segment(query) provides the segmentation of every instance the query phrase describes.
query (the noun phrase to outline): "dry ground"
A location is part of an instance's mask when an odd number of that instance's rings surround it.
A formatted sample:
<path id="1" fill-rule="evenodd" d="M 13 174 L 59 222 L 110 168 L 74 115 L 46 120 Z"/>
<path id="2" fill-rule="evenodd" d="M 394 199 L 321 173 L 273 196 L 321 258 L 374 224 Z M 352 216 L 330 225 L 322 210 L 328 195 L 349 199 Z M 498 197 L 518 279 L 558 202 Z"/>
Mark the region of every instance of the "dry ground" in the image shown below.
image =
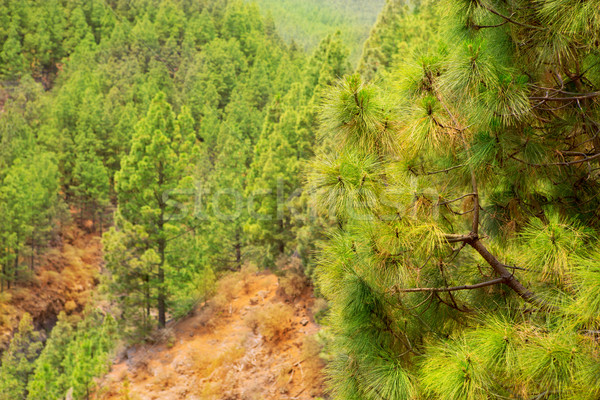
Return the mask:
<path id="1" fill-rule="evenodd" d="M 89 301 L 97 282 L 102 264 L 102 248 L 99 234 L 86 232 L 73 225 L 62 228 L 61 235 L 61 242 L 56 246 L 46 251 L 44 255 L 36 260 L 37 267 L 31 281 L 13 288 L 0 294 L 0 350 L 6 347 L 23 314 L 27 312 L 32 315 L 36 327 L 50 329 L 54 325 L 57 316 L 62 310 L 69 314 L 81 312 Z"/>
<path id="2" fill-rule="evenodd" d="M 250 273 L 236 281 L 234 277 L 221 284 L 219 297 L 201 307 L 191 316 L 168 327 L 169 338 L 159 345 L 146 345 L 127 352 L 125 359 L 115 364 L 109 374 L 100 381 L 96 399 L 103 400 L 173 400 L 178 399 L 201 400 L 266 400 L 311 399 L 322 395 L 322 362 L 318 356 L 319 349 L 313 336 L 318 330 L 310 311 L 313 301 L 311 288 L 307 287 L 293 300 L 283 294 L 276 275 Z"/>

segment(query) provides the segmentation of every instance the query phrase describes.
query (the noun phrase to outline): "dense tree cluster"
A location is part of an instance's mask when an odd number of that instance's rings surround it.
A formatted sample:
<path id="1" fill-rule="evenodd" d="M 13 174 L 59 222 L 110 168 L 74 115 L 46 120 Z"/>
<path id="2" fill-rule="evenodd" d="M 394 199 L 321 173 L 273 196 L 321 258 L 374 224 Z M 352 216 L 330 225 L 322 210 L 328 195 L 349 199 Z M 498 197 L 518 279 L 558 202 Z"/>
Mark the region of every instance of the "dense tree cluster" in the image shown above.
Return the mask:
<path id="1" fill-rule="evenodd" d="M 324 212 L 333 212 L 339 222 L 322 249 L 317 273 L 321 290 L 331 301 L 330 329 L 334 337 L 335 358 L 330 369 L 330 384 L 334 399 L 596 399 L 600 395 L 598 329 L 600 275 L 598 248 L 599 241 L 600 127 L 600 79 L 598 43 L 600 28 L 600 2 L 567 0 L 513 1 L 452 0 L 441 2 L 412 2 L 412 8 L 390 2 L 373 35 L 365 51 L 362 70 L 381 84 L 370 84 L 358 75 L 347 77 L 329 96 L 321 112 L 323 139 L 339 144 L 317 156 L 311 177 Z M 428 33 L 412 37 L 410 26 Z M 404 37 L 404 43 L 393 43 L 393 37 Z"/>
<path id="2" fill-rule="evenodd" d="M 69 390 L 75 399 L 89 396 L 89 390 L 93 385 L 93 378 L 106 371 L 108 364 L 108 358 L 114 346 L 117 335 L 117 324 L 110 315 L 105 316 L 93 310 L 84 319 L 70 318 L 63 313 L 59 315 L 57 324 L 46 341 L 42 343 L 42 334 L 35 330 L 29 313 L 24 315 L 9 347 L 2 356 L 0 367 L 0 395 L 5 399 L 53 400 L 63 398 Z"/>
<path id="3" fill-rule="evenodd" d="M 363 47 L 363 53 L 359 61 L 358 71 L 364 79 L 370 80 L 378 78 L 392 71 L 392 67 L 409 54 L 426 53 L 439 34 L 439 19 L 436 15 L 434 8 L 427 6 L 428 2 L 424 1 L 398 0 L 388 0 Z"/>
<path id="4" fill-rule="evenodd" d="M 340 37 L 332 34 L 309 57 L 294 45 L 286 45 L 276 33 L 271 20 L 262 17 L 257 6 L 240 1 L 155 1 L 123 2 L 7 1 L 1 12 L 8 28 L 0 33 L 3 52 L 2 123 L 2 223 L 0 227 L 3 289 L 29 276 L 27 271 L 34 268 L 34 257 L 53 232 L 57 219 L 67 219 L 66 206 L 77 208 L 79 217 L 101 227 L 107 210 L 118 205 L 116 226 L 106 237 L 108 267 L 114 281 L 107 285 L 118 299 L 122 293 L 141 293 L 126 300 L 144 309 L 146 323 L 153 308 L 159 309 L 161 324 L 170 305 L 167 292 L 183 293 L 176 285 L 193 282 L 212 271 L 235 268 L 266 250 L 272 263 L 281 252 L 293 252 L 298 219 L 293 221 L 286 202 L 300 185 L 300 162 L 312 155 L 316 108 L 322 88 L 349 71 Z M 171 246 L 194 251 L 171 251 Z M 178 217 L 166 218 L 178 210 Z"/>
<path id="5" fill-rule="evenodd" d="M 312 223 L 301 214 L 309 201 L 301 192 L 303 162 L 313 156 L 317 109 L 325 88 L 350 70 L 346 49 L 339 34 L 328 35 L 311 54 L 280 38 L 270 18 L 263 18 L 257 5 L 240 0 L 28 1 L 4 1 L 0 3 L 0 246 L 0 290 L 14 290 L 14 286 L 34 278 L 36 259 L 51 240 L 58 241 L 59 225 L 77 222 L 102 233 L 106 264 L 100 288 L 114 305 L 111 311 L 119 325 L 91 312 L 78 324 L 63 316 L 42 347 L 30 321 L 25 319 L 11 346 L 20 346 L 20 336 L 31 335 L 31 350 L 7 350 L 6 357 L 28 358 L 3 361 L 1 398 L 62 398 L 70 388 L 75 399 L 84 397 L 93 377 L 102 372 L 114 337 L 110 329 L 137 338 L 185 313 L 214 289 L 214 281 L 222 271 L 239 269 L 243 263 L 257 262 L 263 267 L 273 266 L 280 255 L 310 256 Z"/>
<path id="6" fill-rule="evenodd" d="M 116 228 L 107 234 L 105 241 L 108 265 L 112 272 L 111 291 L 123 299 L 124 312 L 145 332 L 154 325 L 156 309 L 158 325 L 164 325 L 169 313 L 198 297 L 198 287 L 207 287 L 202 281 L 220 271 L 240 268 L 243 263 L 254 260 L 268 267 L 280 255 L 293 253 L 296 248 L 295 237 L 305 222 L 292 218 L 292 193 L 302 185 L 298 174 L 301 162 L 311 157 L 314 138 L 315 112 L 319 97 L 314 94 L 349 70 L 344 52 L 338 36 L 329 37 L 310 58 L 293 46 L 285 45 L 254 6 L 239 2 L 231 2 L 219 8 L 214 6 L 202 9 L 204 36 L 193 30 L 204 42 L 187 47 L 185 39 L 181 43 L 181 56 L 173 61 L 173 73 L 166 72 L 155 92 L 162 91 L 151 103 L 145 117 L 133 130 L 129 155 L 121 158 L 120 169 L 114 176 L 118 204 Z M 197 18 L 197 13 L 180 13 L 185 18 Z M 156 20 L 153 32 L 165 22 Z M 182 38 L 190 30 L 183 28 Z"/>

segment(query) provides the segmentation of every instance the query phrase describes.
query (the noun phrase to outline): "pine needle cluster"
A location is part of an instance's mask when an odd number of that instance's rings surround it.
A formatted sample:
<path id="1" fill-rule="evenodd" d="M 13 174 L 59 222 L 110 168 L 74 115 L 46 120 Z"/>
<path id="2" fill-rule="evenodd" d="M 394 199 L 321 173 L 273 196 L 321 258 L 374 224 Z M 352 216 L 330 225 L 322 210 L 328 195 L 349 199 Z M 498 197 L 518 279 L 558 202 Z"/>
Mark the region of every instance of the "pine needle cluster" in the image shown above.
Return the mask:
<path id="1" fill-rule="evenodd" d="M 450 0 L 439 3 L 419 2 L 411 9 L 388 6 L 385 12 L 398 12 L 381 18 L 374 34 L 420 21 L 424 29 L 441 27 L 439 36 L 431 32 L 427 50 L 416 40 L 412 53 L 392 54 L 397 62 L 382 68 L 370 68 L 366 57 L 362 71 L 379 71 L 378 84 L 368 82 L 358 75 L 349 76 L 330 92 L 321 111 L 323 140 L 331 140 L 338 147 L 315 158 L 310 178 L 324 212 L 338 222 L 319 252 L 318 285 L 331 303 L 329 327 L 335 338 L 335 358 L 329 368 L 330 390 L 335 399 L 594 399 L 600 397 L 598 331 L 600 327 L 600 271 L 598 267 L 600 150 L 600 93 L 598 40 L 600 2 L 567 0 L 506 1 L 484 0 Z"/>

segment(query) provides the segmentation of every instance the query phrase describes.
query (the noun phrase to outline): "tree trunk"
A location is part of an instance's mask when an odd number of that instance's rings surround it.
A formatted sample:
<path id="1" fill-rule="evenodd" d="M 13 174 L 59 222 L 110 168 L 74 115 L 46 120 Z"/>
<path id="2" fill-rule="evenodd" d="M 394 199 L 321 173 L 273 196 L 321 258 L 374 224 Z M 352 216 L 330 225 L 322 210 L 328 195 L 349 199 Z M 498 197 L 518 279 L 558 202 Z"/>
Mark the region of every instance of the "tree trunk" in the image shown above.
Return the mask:
<path id="1" fill-rule="evenodd" d="M 237 270 L 241 270 L 242 262 L 241 249 L 240 236 L 239 231 L 236 231 L 235 238 L 235 248 L 236 264 L 236 268 Z"/>
<path id="2" fill-rule="evenodd" d="M 284 229 L 285 231 L 284 221 L 282 217 L 279 222 L 281 235 L 280 240 L 279 238 L 278 250 L 281 256 L 282 255 L 285 253 L 285 241 L 283 240 L 285 233 Z"/>
<path id="3" fill-rule="evenodd" d="M 165 252 L 166 242 L 163 235 L 164 231 L 164 211 L 165 205 L 161 203 L 160 206 L 161 207 L 160 220 L 158 224 L 159 230 L 158 248 L 160 260 L 158 268 L 158 279 L 159 283 L 158 292 L 158 321 L 160 327 L 165 327 L 166 323 L 166 297 L 164 284 L 165 280 L 164 268 L 165 258 Z"/>
<path id="4" fill-rule="evenodd" d="M 165 327 L 166 323 L 166 299 L 164 285 L 165 278 L 164 273 L 164 247 L 161 253 L 161 262 L 159 266 L 158 273 L 159 286 L 158 291 L 158 321 L 160 327 Z"/>
<path id="5" fill-rule="evenodd" d="M 13 271 L 13 281 L 17 281 L 18 267 L 19 253 L 19 249 L 17 248 L 15 256 Z"/>
<path id="6" fill-rule="evenodd" d="M 31 271 L 34 271 L 35 263 L 35 234 L 36 233 L 32 232 L 31 243 Z"/>
<path id="7" fill-rule="evenodd" d="M 6 282 L 7 290 L 10 290 L 11 288 L 11 282 L 12 278 L 9 276 L 10 270 L 9 266 L 9 262 L 8 259 L 4 265 L 5 273 L 5 278 Z"/>
<path id="8" fill-rule="evenodd" d="M 143 321 L 144 327 L 146 330 L 149 326 L 151 306 L 150 297 L 150 278 L 147 274 L 143 277 L 145 284 L 143 289 L 144 293 L 144 305 L 143 303 L 144 311 L 144 319 Z"/>

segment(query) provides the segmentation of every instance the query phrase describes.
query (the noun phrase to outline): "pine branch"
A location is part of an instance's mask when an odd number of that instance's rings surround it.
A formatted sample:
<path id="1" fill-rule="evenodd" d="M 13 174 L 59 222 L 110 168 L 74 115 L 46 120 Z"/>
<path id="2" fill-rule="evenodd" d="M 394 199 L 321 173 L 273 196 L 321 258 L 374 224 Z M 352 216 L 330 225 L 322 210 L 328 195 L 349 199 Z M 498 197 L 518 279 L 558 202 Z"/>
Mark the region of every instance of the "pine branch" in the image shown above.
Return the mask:
<path id="1" fill-rule="evenodd" d="M 477 179 L 474 168 L 470 164 L 470 169 L 472 189 L 472 195 L 474 202 L 474 208 L 472 224 L 472 234 L 477 235 L 479 231 L 480 213 L 480 199 L 478 187 Z M 437 98 L 440 103 L 448 114 L 455 125 L 457 126 L 459 125 L 458 120 L 450 110 L 443 100 L 439 94 Z M 467 128 L 462 129 L 456 129 L 460 134 L 463 143 L 468 156 L 471 158 L 471 149 L 465 137 L 464 132 Z"/>
<path id="2" fill-rule="evenodd" d="M 460 168 L 466 165 L 467 164 L 462 164 L 460 165 L 459 165 L 451 167 L 441 170 L 434 171 L 430 172 L 426 172 L 425 175 L 433 175 L 441 173 L 447 173 L 452 170 Z"/>
<path id="3" fill-rule="evenodd" d="M 541 97 L 529 97 L 530 100 L 549 101 L 553 102 L 556 101 L 573 101 L 589 99 L 594 98 L 600 96 L 600 92 L 592 92 L 588 93 L 577 94 L 572 96 L 566 97 L 551 97 L 547 96 Z"/>
<path id="4" fill-rule="evenodd" d="M 475 235 L 472 234 L 466 235 L 446 234 L 445 237 L 447 243 L 458 243 L 463 242 L 467 243 L 475 238 Z"/>
<path id="5" fill-rule="evenodd" d="M 505 20 L 504 22 L 498 24 L 492 25 L 480 25 L 474 24 L 472 25 L 474 29 L 478 30 L 480 29 L 491 28 L 495 28 L 500 27 L 510 22 Z"/>
<path id="6" fill-rule="evenodd" d="M 467 235 L 445 234 L 446 243 L 457 243 L 461 242 L 469 245 L 483 257 L 486 262 L 490 265 L 503 281 L 502 283 L 506 284 L 522 298 L 526 301 L 539 307 L 546 310 L 552 310 L 556 307 L 554 307 L 538 297 L 524 286 L 514 275 L 509 269 L 517 270 L 522 268 L 509 266 L 502 263 L 493 255 L 492 255 L 481 241 L 478 234 L 472 232 Z"/>
<path id="7" fill-rule="evenodd" d="M 522 298 L 526 301 L 539 307 L 546 310 L 553 310 L 555 307 L 551 305 L 539 298 L 522 284 L 520 282 L 514 275 L 514 273 L 509 271 L 505 265 L 499 261 L 496 257 L 492 255 L 481 241 L 477 235 L 475 235 L 475 239 L 467 242 L 472 248 L 476 250 L 504 281 L 503 283 L 510 287 L 514 291 Z"/>
<path id="8" fill-rule="evenodd" d="M 469 193 L 454 199 L 446 201 L 440 203 L 439 201 L 437 204 L 439 206 L 449 204 L 460 200 L 467 197 L 473 196 L 477 195 L 474 193 Z"/>
<path id="9" fill-rule="evenodd" d="M 600 157 L 600 153 L 588 156 L 585 158 L 577 160 L 566 162 L 562 162 L 542 164 L 532 163 L 526 161 L 521 159 L 511 155 L 511 158 L 524 164 L 535 167 L 539 167 L 562 166 L 567 166 L 574 165 L 594 160 Z"/>
<path id="10" fill-rule="evenodd" d="M 465 215 L 471 213 L 475 211 L 475 209 L 474 208 L 470 210 L 462 212 L 458 212 L 453 210 L 449 207 L 448 206 L 449 211 L 453 214 L 459 216 Z"/>
<path id="11" fill-rule="evenodd" d="M 545 28 L 524 23 L 512 19 L 512 14 L 511 16 L 507 16 L 502 14 L 489 6 L 485 5 L 483 2 L 479 2 L 479 3 L 483 8 L 487 10 L 493 14 L 498 16 L 511 23 L 522 27 L 539 30 L 545 30 Z"/>
<path id="12" fill-rule="evenodd" d="M 444 292 L 450 292 L 464 290 L 469 290 L 481 288 L 498 284 L 505 283 L 505 278 L 497 278 L 492 280 L 472 285 L 466 285 L 450 287 L 436 288 L 416 288 L 402 289 L 394 288 L 393 293 L 403 293 L 426 292 L 431 292 L 435 293 Z"/>

